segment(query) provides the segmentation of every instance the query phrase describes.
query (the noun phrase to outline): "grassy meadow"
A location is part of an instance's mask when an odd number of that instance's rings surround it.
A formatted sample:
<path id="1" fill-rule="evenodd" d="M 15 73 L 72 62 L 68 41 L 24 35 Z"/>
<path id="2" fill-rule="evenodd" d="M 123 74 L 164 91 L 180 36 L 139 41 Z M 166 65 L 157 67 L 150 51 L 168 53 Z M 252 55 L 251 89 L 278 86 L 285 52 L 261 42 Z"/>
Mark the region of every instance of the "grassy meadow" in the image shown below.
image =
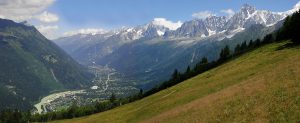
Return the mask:
<path id="1" fill-rule="evenodd" d="M 300 122 L 300 46 L 290 46 L 290 42 L 286 41 L 279 43 L 274 43 L 261 47 L 232 60 L 220 66 L 181 83 L 177 85 L 135 102 L 118 107 L 112 110 L 84 117 L 72 119 L 53 121 L 55 123 L 102 123 L 143 122 L 147 123 L 156 122 L 169 123 L 211 122 L 237 122 L 241 123 L 246 122 Z"/>

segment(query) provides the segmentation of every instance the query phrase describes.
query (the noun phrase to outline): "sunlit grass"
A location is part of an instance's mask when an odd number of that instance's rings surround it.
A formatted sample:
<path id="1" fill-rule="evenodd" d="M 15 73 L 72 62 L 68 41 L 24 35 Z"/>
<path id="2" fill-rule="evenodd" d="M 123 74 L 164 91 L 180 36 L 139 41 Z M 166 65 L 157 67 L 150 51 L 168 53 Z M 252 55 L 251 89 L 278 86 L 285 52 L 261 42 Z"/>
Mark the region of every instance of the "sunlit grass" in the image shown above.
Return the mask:
<path id="1" fill-rule="evenodd" d="M 54 121 L 57 122 L 109 122 L 107 123 L 116 122 L 299 122 L 300 116 L 300 47 L 295 47 L 279 48 L 290 42 L 283 42 L 264 46 L 211 70 L 186 81 L 141 100 L 125 105 L 109 111 L 85 117 L 68 120 Z"/>

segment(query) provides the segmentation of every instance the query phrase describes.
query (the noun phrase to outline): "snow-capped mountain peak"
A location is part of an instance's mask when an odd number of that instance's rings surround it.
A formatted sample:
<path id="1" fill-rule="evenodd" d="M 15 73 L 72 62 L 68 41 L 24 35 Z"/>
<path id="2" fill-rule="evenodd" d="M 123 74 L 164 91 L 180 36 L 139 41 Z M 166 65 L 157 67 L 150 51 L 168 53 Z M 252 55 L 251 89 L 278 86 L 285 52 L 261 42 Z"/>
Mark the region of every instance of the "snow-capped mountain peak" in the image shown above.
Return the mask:
<path id="1" fill-rule="evenodd" d="M 275 24 L 279 21 L 283 19 L 288 15 L 286 14 L 281 14 L 269 11 L 263 10 L 257 10 L 255 7 L 248 4 L 244 4 L 241 8 L 239 12 L 235 13 L 233 16 L 228 18 L 224 17 L 214 16 L 210 16 L 205 19 L 197 19 L 189 21 L 183 23 L 181 27 L 174 31 L 170 31 L 166 33 L 165 37 L 177 38 L 181 38 L 183 37 L 187 38 L 194 37 L 199 37 L 203 38 L 222 33 L 227 34 L 231 36 L 237 33 L 256 24 L 260 24 L 264 26 L 270 26 Z M 293 7 L 295 8 L 300 7 L 300 4 Z"/>
<path id="2" fill-rule="evenodd" d="M 56 41 L 70 49 L 70 51 L 75 53 L 80 52 L 84 52 L 80 57 L 84 61 L 90 59 L 91 55 L 89 54 L 95 54 L 95 48 L 98 54 L 92 59 L 100 59 L 105 57 L 111 54 L 116 51 L 118 52 L 120 47 L 136 42 L 138 45 L 142 45 L 146 42 L 152 43 L 154 42 L 171 41 L 175 41 L 171 43 L 177 43 L 178 46 L 183 44 L 187 46 L 191 46 L 196 42 L 207 41 L 212 42 L 217 41 L 221 41 L 226 38 L 235 38 L 238 33 L 245 31 L 250 31 L 262 28 L 273 25 L 284 19 L 287 16 L 298 10 L 300 7 L 300 2 L 294 6 L 294 8 L 286 12 L 273 12 L 265 10 L 259 10 L 252 6 L 248 4 L 243 5 L 239 11 L 235 12 L 232 16 L 228 17 L 221 16 L 210 16 L 204 19 L 194 19 L 183 23 L 179 21 L 177 22 L 173 22 L 164 18 L 156 18 L 148 23 L 146 24 L 133 27 L 128 27 L 109 32 L 104 34 L 88 35 L 81 35 L 71 36 L 67 38 L 63 38 Z M 89 30 L 87 31 L 91 32 L 94 30 Z"/>
<path id="3" fill-rule="evenodd" d="M 207 18 L 204 20 L 205 25 L 206 25 L 208 29 L 209 27 L 209 29 L 217 32 L 225 30 L 223 28 L 226 23 L 227 19 L 225 16 L 217 17 L 219 16 L 211 16 Z"/>
<path id="4" fill-rule="evenodd" d="M 256 24 L 260 24 L 264 26 L 271 26 L 282 20 L 287 16 L 300 9 L 300 1 L 292 9 L 285 12 L 273 12 L 265 10 L 259 10 L 252 6 L 248 4 L 244 4 L 239 11 L 232 16 L 228 17 L 222 16 L 210 16 L 204 19 L 195 19 L 182 23 L 181 21 L 173 22 L 164 18 L 155 18 L 147 24 L 128 28 L 129 27 L 124 28 L 114 31 L 110 31 L 108 36 L 102 33 L 105 31 L 99 30 L 80 30 L 80 33 L 91 32 L 93 34 L 104 35 L 105 40 L 117 40 L 127 43 L 142 38 L 149 39 L 161 37 L 166 38 L 195 38 L 193 37 L 206 38 L 215 35 L 222 34 L 226 35 L 230 37 L 239 32 L 252 26 Z"/>
<path id="5" fill-rule="evenodd" d="M 256 8 L 255 7 L 248 4 L 244 4 L 241 9 L 241 12 L 247 15 L 249 15 L 253 14 L 256 10 Z"/>

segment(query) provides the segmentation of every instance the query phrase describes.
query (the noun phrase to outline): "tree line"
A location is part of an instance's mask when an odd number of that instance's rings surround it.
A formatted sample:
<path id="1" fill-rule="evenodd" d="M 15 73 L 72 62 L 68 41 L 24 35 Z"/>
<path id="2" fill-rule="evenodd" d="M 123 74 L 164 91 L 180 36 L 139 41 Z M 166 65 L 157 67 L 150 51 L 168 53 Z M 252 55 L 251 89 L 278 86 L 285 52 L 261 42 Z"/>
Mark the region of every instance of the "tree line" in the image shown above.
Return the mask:
<path id="1" fill-rule="evenodd" d="M 38 122 L 44 122 L 53 120 L 74 118 L 93 114 L 109 110 L 114 108 L 143 98 L 153 94 L 162 90 L 173 86 L 195 76 L 207 71 L 220 65 L 230 60 L 250 51 L 266 44 L 272 43 L 276 41 L 287 40 L 291 40 L 295 44 L 300 44 L 300 35 L 298 34 L 300 31 L 300 10 L 291 15 L 287 17 L 282 27 L 277 31 L 273 33 L 266 35 L 262 40 L 260 39 L 245 41 L 240 44 L 237 44 L 234 48 L 230 48 L 227 44 L 220 52 L 219 55 L 219 59 L 215 61 L 210 61 L 204 56 L 192 69 L 189 65 L 183 73 L 175 69 L 169 80 L 168 80 L 144 93 L 141 88 L 139 93 L 125 98 L 117 98 L 113 93 L 108 100 L 95 103 L 94 105 L 82 106 L 77 106 L 75 103 L 67 109 L 62 110 L 43 114 L 31 114 L 30 111 L 24 112 L 17 110 L 12 110 L 8 109 L 0 111 L 0 123 L 15 123 Z"/>

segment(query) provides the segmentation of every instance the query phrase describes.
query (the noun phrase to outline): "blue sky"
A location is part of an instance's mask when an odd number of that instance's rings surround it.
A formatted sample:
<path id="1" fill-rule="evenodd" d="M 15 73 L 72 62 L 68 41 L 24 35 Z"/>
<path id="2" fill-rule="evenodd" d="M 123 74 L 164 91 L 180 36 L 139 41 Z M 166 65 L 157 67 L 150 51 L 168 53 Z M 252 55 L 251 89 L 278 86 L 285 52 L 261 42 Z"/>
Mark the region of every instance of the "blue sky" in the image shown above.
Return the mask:
<path id="1" fill-rule="evenodd" d="M 123 26 L 132 26 L 144 24 L 149 22 L 155 18 L 160 17 L 165 18 L 172 21 L 184 21 L 193 19 L 192 14 L 203 11 L 210 11 L 218 15 L 225 15 L 219 11 L 229 9 L 236 11 L 240 9 L 243 4 L 247 3 L 254 6 L 258 9 L 264 9 L 274 11 L 285 11 L 290 9 L 300 0 L 57 0 L 53 5 L 49 7 L 49 11 L 58 14 L 61 19 L 60 26 L 65 26 L 65 30 L 61 31 L 73 30 L 83 28 L 97 28 L 112 29 L 119 28 Z"/>
<path id="2" fill-rule="evenodd" d="M 258 9 L 268 10 L 278 12 L 286 11 L 292 9 L 300 0 L 0 0 L 0 18 L 6 18 L 18 21 L 22 21 L 27 20 L 38 28 L 47 38 L 55 38 L 61 36 L 66 32 L 82 29 L 86 29 L 88 28 L 109 30 L 124 27 L 122 26 L 128 27 L 145 24 L 150 22 L 155 18 L 165 18 L 170 21 L 174 22 L 190 20 L 196 17 L 191 15 L 195 15 L 198 17 L 209 14 L 218 15 L 226 15 L 222 10 L 228 10 L 236 12 L 240 9 L 243 4 L 247 3 L 254 6 Z"/>
<path id="3" fill-rule="evenodd" d="M 125 0 L 61 0 L 57 0 L 49 9 L 49 11 L 58 14 L 60 18 L 74 28 L 83 28 L 94 27 L 109 29 L 114 28 L 118 28 L 124 26 L 131 26 L 148 23 L 150 21 L 154 18 L 161 17 L 169 19 L 167 20 L 176 21 L 180 20 L 182 21 L 189 20 L 193 18 L 191 15 L 194 13 L 202 11 L 210 11 L 217 14 L 221 14 L 220 10 L 228 9 L 232 9 L 237 12 L 243 4 L 246 3 L 256 6 L 259 9 L 264 9 L 274 11 L 285 11 L 291 9 L 299 0 L 235 0 Z"/>

